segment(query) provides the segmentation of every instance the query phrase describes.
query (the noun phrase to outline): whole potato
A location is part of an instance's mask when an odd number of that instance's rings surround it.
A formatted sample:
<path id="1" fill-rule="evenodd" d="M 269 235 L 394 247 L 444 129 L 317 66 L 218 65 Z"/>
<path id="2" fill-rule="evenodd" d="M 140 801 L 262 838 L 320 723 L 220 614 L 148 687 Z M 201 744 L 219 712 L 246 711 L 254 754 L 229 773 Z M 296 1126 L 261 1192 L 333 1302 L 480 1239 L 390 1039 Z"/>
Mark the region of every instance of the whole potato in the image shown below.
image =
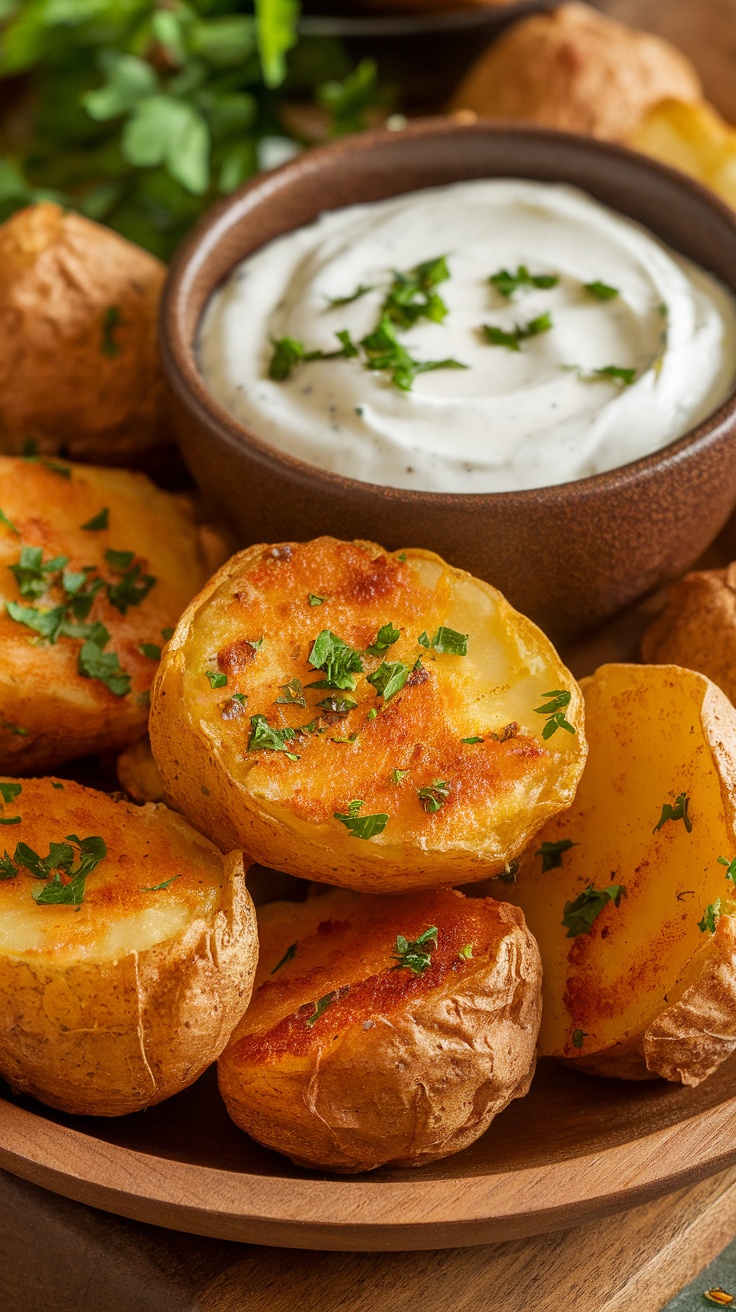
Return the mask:
<path id="1" fill-rule="evenodd" d="M 49 202 L 21 210 L 0 226 L 0 452 L 17 453 L 33 442 L 39 451 L 102 464 L 145 466 L 161 462 L 161 447 L 171 443 L 166 414 L 165 391 L 156 338 L 157 309 L 165 268 L 156 258 L 104 227 Z"/>

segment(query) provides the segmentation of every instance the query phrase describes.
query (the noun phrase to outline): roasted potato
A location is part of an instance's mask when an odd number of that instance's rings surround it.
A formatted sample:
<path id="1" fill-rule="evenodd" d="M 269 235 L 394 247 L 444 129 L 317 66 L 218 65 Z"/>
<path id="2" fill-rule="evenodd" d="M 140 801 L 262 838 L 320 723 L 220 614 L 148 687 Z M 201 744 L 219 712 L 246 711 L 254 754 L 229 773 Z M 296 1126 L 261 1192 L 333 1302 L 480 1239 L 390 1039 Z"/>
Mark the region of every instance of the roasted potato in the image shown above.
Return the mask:
<path id="1" fill-rule="evenodd" d="M 585 4 L 567 3 L 550 12 L 534 15 L 508 29 L 474 64 L 453 97 L 452 107 L 457 110 L 472 110 L 483 116 L 518 120 L 618 141 L 628 140 L 650 108 L 666 98 L 692 103 L 702 98 L 699 76 L 686 56 L 662 38 L 618 23 Z"/>
<path id="2" fill-rule="evenodd" d="M 647 662 L 680 665 L 702 673 L 718 685 L 731 701 L 736 703 L 736 562 L 725 568 L 689 573 L 668 588 L 665 605 L 646 630 L 642 642 L 643 657 Z"/>
<path id="3" fill-rule="evenodd" d="M 533 1071 L 540 1012 L 540 967 L 537 947 L 518 910 L 490 899 L 465 898 L 460 892 L 440 890 L 400 897 L 367 897 L 335 889 L 301 903 L 274 903 L 260 910 L 261 960 L 253 1002 L 219 1061 L 219 1086 L 231 1117 L 253 1138 L 288 1155 L 296 1164 L 346 1172 L 370 1170 L 381 1165 L 414 1166 L 441 1158 L 474 1142 L 511 1099 L 527 1092 Z"/>
<path id="4" fill-rule="evenodd" d="M 143 474 L 0 456 L 0 772 L 40 772 L 89 752 L 123 747 L 146 733 L 149 691 L 160 650 L 182 611 L 207 576 L 192 510 L 184 500 L 159 491 Z"/>
<path id="5" fill-rule="evenodd" d="M 721 196 L 726 202 L 736 208 L 736 129 L 725 123 L 710 105 L 685 103 L 675 100 L 667 100 L 653 108 L 639 124 L 627 144 L 669 165 L 689 174 Z"/>
<path id="6" fill-rule="evenodd" d="M 309 879 L 376 892 L 458 883 L 504 872 L 547 817 L 571 803 L 586 752 L 580 691 L 547 639 L 493 588 L 425 551 L 415 549 L 389 554 L 374 544 L 322 538 L 310 542 L 252 547 L 236 556 L 208 583 L 183 616 L 164 656 L 153 690 L 150 731 L 153 752 L 171 803 L 225 849 L 241 847 L 263 864 Z"/>
<path id="7" fill-rule="evenodd" d="M 167 419 L 167 402 L 156 337 L 157 307 L 166 268 L 156 258 L 106 228 L 49 202 L 22 209 L 0 226 L 0 451 L 18 454 L 31 439 L 41 452 L 107 464 L 127 465 L 158 464 L 157 449 L 173 443 Z"/>
<path id="8" fill-rule="evenodd" d="M 0 782 L 5 853 L 0 856 L 0 1075 L 18 1092 L 31 1095 L 66 1112 L 112 1116 L 134 1111 L 165 1099 L 193 1082 L 218 1056 L 249 1002 L 257 958 L 257 929 L 239 852 L 225 856 L 164 806 L 137 807 L 68 781 L 47 779 Z"/>
<path id="9" fill-rule="evenodd" d="M 541 1054 L 561 1057 L 592 1073 L 623 1078 L 660 1077 L 696 1086 L 736 1049 L 736 925 L 733 881 L 736 877 L 736 710 L 705 676 L 674 666 L 607 665 L 583 683 L 590 756 L 572 808 L 546 825 L 521 861 L 517 884 L 504 892 L 522 909 L 540 946 L 544 975 Z"/>
<path id="10" fill-rule="evenodd" d="M 153 757 L 148 736 L 146 736 L 125 749 L 118 757 L 116 763 L 116 773 L 120 787 L 132 801 L 139 803 L 165 801 L 165 791 L 161 777 Z"/>

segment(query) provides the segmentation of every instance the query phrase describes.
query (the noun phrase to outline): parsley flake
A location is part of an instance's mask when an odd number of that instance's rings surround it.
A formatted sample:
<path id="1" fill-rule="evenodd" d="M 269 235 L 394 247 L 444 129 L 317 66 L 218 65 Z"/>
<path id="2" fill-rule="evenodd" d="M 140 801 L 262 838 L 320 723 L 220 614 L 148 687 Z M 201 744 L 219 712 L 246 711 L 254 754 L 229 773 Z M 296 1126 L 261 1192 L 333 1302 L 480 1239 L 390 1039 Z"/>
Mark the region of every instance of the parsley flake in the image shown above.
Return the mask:
<path id="1" fill-rule="evenodd" d="M 226 673 L 211 670 L 207 670 L 205 673 L 212 689 L 220 688 L 228 685 L 228 678 Z"/>
<path id="2" fill-rule="evenodd" d="M 308 597 L 309 605 L 313 607 L 322 605 L 326 599 L 325 597 L 309 592 Z"/>
<path id="3" fill-rule="evenodd" d="M 553 326 L 552 316 L 548 311 L 531 320 L 524 325 L 517 324 L 511 333 L 496 326 L 486 324 L 482 326 L 482 332 L 487 342 L 492 345 L 504 347 L 515 352 L 520 352 L 522 342 L 551 330 Z"/>
<path id="4" fill-rule="evenodd" d="M 121 322 L 120 312 L 118 306 L 111 306 L 106 309 L 103 317 L 102 334 L 100 349 L 102 354 L 110 359 L 116 358 L 120 352 L 120 346 L 114 334 Z"/>
<path id="5" fill-rule="evenodd" d="M 422 318 L 435 322 L 442 322 L 448 314 L 448 307 L 435 288 L 449 279 L 450 275 L 445 256 L 439 256 L 419 264 L 408 273 L 394 272 L 391 286 L 383 303 L 382 314 L 391 322 L 404 329 L 411 327 Z"/>
<path id="6" fill-rule="evenodd" d="M 390 622 L 380 627 L 371 645 L 366 648 L 366 653 L 375 656 L 381 656 L 400 638 L 400 630 Z"/>
<path id="7" fill-rule="evenodd" d="M 101 643 L 91 637 L 82 643 L 78 659 L 78 672 L 82 677 L 97 679 L 115 695 L 121 697 L 127 695 L 131 689 L 131 676 L 121 668 L 117 653 L 105 652 Z M 102 626 L 93 626 L 105 633 L 107 642 L 110 636 Z"/>
<path id="8" fill-rule="evenodd" d="M 375 330 L 360 341 L 360 345 L 366 356 L 365 367 L 372 371 L 388 373 L 394 386 L 403 391 L 410 391 L 416 376 L 422 373 L 443 369 L 467 369 L 466 364 L 450 358 L 433 361 L 418 361 L 412 357 L 397 337 L 395 328 L 389 316 L 384 314 Z"/>
<path id="9" fill-rule="evenodd" d="M 17 783 L 6 783 L 0 782 L 0 796 L 3 802 L 8 803 L 12 802 L 15 798 L 21 794 L 22 790 L 22 785 Z"/>
<path id="10" fill-rule="evenodd" d="M 431 953 L 437 944 L 438 927 L 431 926 L 414 940 L 407 940 L 403 935 L 398 935 L 396 939 L 396 950 L 393 959 L 398 963 L 393 969 L 400 969 L 405 968 L 411 970 L 414 975 L 421 975 L 431 964 Z"/>
<path id="11" fill-rule="evenodd" d="M 471 736 L 461 739 L 462 743 L 469 745 L 480 744 L 484 742 L 483 737 L 479 736 Z"/>
<path id="12" fill-rule="evenodd" d="M 702 918 L 699 922 L 698 926 L 701 932 L 706 932 L 715 933 L 717 923 L 724 911 L 724 905 L 721 899 L 717 898 L 715 902 L 706 907 Z"/>
<path id="13" fill-rule="evenodd" d="M 584 1030 L 577 1028 L 572 1035 L 572 1043 L 575 1048 L 580 1049 L 583 1047 L 584 1041 L 588 1035 Z"/>
<path id="14" fill-rule="evenodd" d="M 375 688 L 378 695 L 382 697 L 385 705 L 404 687 L 410 673 L 410 667 L 400 662 L 387 662 L 383 661 L 379 668 L 367 677 L 367 681 Z"/>
<path id="15" fill-rule="evenodd" d="M 327 1010 L 337 999 L 337 991 L 332 991 L 320 998 L 318 1002 L 314 1003 L 314 1011 L 306 1020 L 306 1024 L 310 1029 L 324 1015 Z"/>
<path id="16" fill-rule="evenodd" d="M 503 297 L 510 299 L 516 291 L 523 288 L 552 289 L 559 283 L 559 276 L 550 274 L 531 275 L 527 267 L 519 264 L 515 273 L 502 269 L 497 273 L 490 276 L 488 280 Z"/>
<path id="17" fill-rule="evenodd" d="M 584 284 L 584 290 L 595 297 L 600 300 L 609 300 L 616 297 L 620 294 L 618 289 L 599 280 L 595 280 Z"/>
<path id="18" fill-rule="evenodd" d="M 546 716 L 547 719 L 542 731 L 543 740 L 549 739 L 558 729 L 562 729 L 571 734 L 577 733 L 575 727 L 566 719 L 565 711 L 571 701 L 571 693 L 566 690 L 554 690 L 542 693 L 545 698 L 552 699 L 540 707 L 534 708 L 534 712 Z"/>
<path id="19" fill-rule="evenodd" d="M 409 773 L 409 769 L 402 769 L 394 768 L 391 772 L 391 780 L 394 785 L 400 785 Z"/>
<path id="20" fill-rule="evenodd" d="M 465 960 L 469 960 L 473 958 L 473 943 L 468 943 L 459 949 L 458 954 L 459 957 Z"/>
<path id="21" fill-rule="evenodd" d="M 622 896 L 627 893 L 624 885 L 612 885 L 597 891 L 591 884 L 574 900 L 566 903 L 563 910 L 562 926 L 568 929 L 567 937 L 571 938 L 590 932 L 593 924 L 604 908 L 612 901 L 618 909 Z"/>
<path id="22" fill-rule="evenodd" d="M 296 761 L 300 759 L 298 755 L 290 751 L 286 745 L 297 735 L 297 730 L 289 728 L 276 729 L 269 725 L 266 717 L 262 714 L 257 714 L 251 717 L 251 732 L 247 747 L 248 751 L 266 750 L 284 753 L 289 760 Z"/>
<path id="23" fill-rule="evenodd" d="M 736 856 L 730 862 L 726 857 L 718 856 L 718 863 L 726 867 L 726 878 L 730 879 L 732 882 L 736 883 Z"/>
<path id="24" fill-rule="evenodd" d="M 324 678 L 309 685 L 311 687 L 354 691 L 356 685 L 354 675 L 363 672 L 363 665 L 359 652 L 350 646 L 329 630 L 323 630 L 318 636 L 314 643 L 308 659 L 314 669 L 324 671 Z"/>
<path id="25" fill-rule="evenodd" d="M 542 857 L 542 874 L 562 866 L 562 854 L 578 844 L 569 839 L 562 839 L 554 841 L 543 841 L 534 855 Z"/>
<path id="26" fill-rule="evenodd" d="M 295 957 L 298 944 L 298 940 L 289 946 L 282 957 L 272 969 L 270 973 L 272 975 L 276 973 L 285 965 Z"/>
<path id="27" fill-rule="evenodd" d="M 4 512 L 0 508 L 0 525 L 2 525 L 17 536 L 20 536 L 18 530 Z"/>
<path id="28" fill-rule="evenodd" d="M 149 643 L 141 643 L 138 649 L 141 654 L 148 659 L 159 661 L 161 657 L 161 649 L 158 645 Z"/>
<path id="29" fill-rule="evenodd" d="M 116 583 L 107 583 L 107 592 L 110 603 L 124 615 L 130 606 L 140 605 L 157 581 L 154 576 L 142 573 L 142 565 L 140 561 L 134 563 L 135 552 L 108 550 L 104 554 L 112 573 L 120 575 Z"/>
<path id="30" fill-rule="evenodd" d="M 344 306 L 353 303 L 375 289 L 373 286 L 360 284 L 352 294 L 336 297 L 326 297 L 327 309 L 332 309 Z"/>
<path id="31" fill-rule="evenodd" d="M 306 707 L 307 703 L 303 693 L 303 686 L 299 678 L 295 677 L 279 687 L 283 695 L 275 700 L 275 704 L 298 705 L 302 707 Z"/>
<path id="32" fill-rule="evenodd" d="M 417 640 L 419 644 L 427 649 L 433 649 L 441 654 L 451 654 L 463 656 L 467 655 L 468 634 L 463 634 L 446 626 L 440 626 L 434 636 L 430 638 L 425 630 Z"/>
<path id="33" fill-rule="evenodd" d="M 298 365 L 319 360 L 350 359 L 358 355 L 358 349 L 352 341 L 348 330 L 341 330 L 335 334 L 341 344 L 340 348 L 332 352 L 317 350 L 307 351 L 302 342 L 288 336 L 278 339 L 272 339 L 273 352 L 268 370 L 270 380 L 279 382 L 287 380 Z"/>
<path id="34" fill-rule="evenodd" d="M 442 808 L 450 794 L 451 786 L 449 781 L 436 779 L 430 784 L 417 790 L 417 794 L 425 811 L 430 814 L 434 814 Z"/>
<path id="35" fill-rule="evenodd" d="M 91 531 L 106 530 L 109 526 L 109 508 L 104 508 L 95 516 L 80 527 L 84 530 Z"/>
<path id="36" fill-rule="evenodd" d="M 380 813 L 362 816 L 359 813 L 365 803 L 359 799 L 354 799 L 349 803 L 347 813 L 334 813 L 334 817 L 347 828 L 351 835 L 357 838 L 367 840 L 383 832 L 390 817 L 386 814 Z"/>
<path id="37" fill-rule="evenodd" d="M 107 848 L 103 839 L 97 836 L 80 839 L 76 834 L 67 835 L 63 843 L 51 842 L 49 853 L 44 859 L 25 843 L 18 843 L 12 861 L 17 868 L 24 868 L 35 878 L 45 881 L 42 889 L 32 895 L 37 904 L 43 905 L 52 904 L 81 905 L 84 898 L 86 878 L 107 855 Z M 6 871 L 10 857 L 6 852 L 3 860 L 6 878 L 13 877 Z M 75 870 L 74 863 L 77 855 L 80 861 Z"/>
<path id="38" fill-rule="evenodd" d="M 653 831 L 655 833 L 659 831 L 666 822 L 682 820 L 687 833 L 692 833 L 692 823 L 688 814 L 689 800 L 687 795 L 682 793 L 677 796 L 674 804 L 667 803 L 663 804 L 660 818 Z"/>
<path id="39" fill-rule="evenodd" d="M 150 892 L 163 890 L 167 888 L 177 880 L 184 876 L 180 873 L 169 878 L 154 886 L 144 887 L 142 891 Z"/>

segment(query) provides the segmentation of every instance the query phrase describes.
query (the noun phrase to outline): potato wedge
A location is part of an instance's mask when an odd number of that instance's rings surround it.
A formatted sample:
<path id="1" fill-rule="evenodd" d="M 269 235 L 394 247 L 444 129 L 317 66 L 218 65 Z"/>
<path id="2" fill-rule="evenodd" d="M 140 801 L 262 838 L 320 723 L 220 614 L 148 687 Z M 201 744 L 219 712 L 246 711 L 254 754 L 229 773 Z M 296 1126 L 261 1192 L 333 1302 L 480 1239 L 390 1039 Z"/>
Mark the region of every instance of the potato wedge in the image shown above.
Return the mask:
<path id="1" fill-rule="evenodd" d="M 193 513 L 186 500 L 159 491 L 144 475 L 57 462 L 0 456 L 0 771 L 13 773 L 46 771 L 63 762 L 97 750 L 121 748 L 146 733 L 149 691 L 161 648 L 185 606 L 207 576 Z"/>
<path id="2" fill-rule="evenodd" d="M 213 578 L 185 612 L 165 655 L 152 692 L 151 743 L 168 797 L 196 826 L 225 848 L 242 847 L 263 864 L 309 879 L 375 892 L 394 891 L 480 879 L 504 871 L 547 817 L 571 803 L 586 752 L 580 691 L 547 639 L 488 585 L 417 548 L 390 554 L 375 544 L 324 538 L 309 542 L 252 547 L 236 556 Z M 566 727 L 538 709 L 551 701 Z"/>
<path id="3" fill-rule="evenodd" d="M 724 121 L 710 105 L 689 103 L 668 99 L 649 110 L 629 139 L 630 146 L 688 174 L 710 188 L 736 209 L 736 130 Z"/>
<path id="4" fill-rule="evenodd" d="M 156 333 L 158 302 L 166 269 L 160 261 L 111 230 L 50 202 L 22 209 L 0 226 L 0 452 L 20 453 L 29 439 L 36 441 L 39 451 L 103 464 L 158 465 L 161 446 L 173 447 Z"/>
<path id="5" fill-rule="evenodd" d="M 0 836 L 0 1074 L 14 1089 L 68 1112 L 112 1116 L 134 1111 L 165 1099 L 193 1082 L 218 1056 L 248 1004 L 257 960 L 257 929 L 239 852 L 225 856 L 163 805 L 138 808 L 72 782 L 49 779 L 0 782 L 2 805 Z M 77 874 L 91 850 L 91 870 Z"/>
<path id="6" fill-rule="evenodd" d="M 736 926 L 733 882 L 728 873 L 736 846 L 736 710 L 705 676 L 673 666 L 607 665 L 583 682 L 590 755 L 575 801 L 569 811 L 546 825 L 521 861 L 517 884 L 507 890 L 509 899 L 522 908 L 539 943 L 544 969 L 544 1009 L 539 1048 L 542 1054 L 566 1058 L 586 1071 L 624 1078 L 660 1077 L 690 1085 L 699 1084 L 736 1048 Z"/>
<path id="7" fill-rule="evenodd" d="M 533 1073 L 540 1008 L 539 953 L 518 909 L 487 899 L 466 898 L 456 891 L 437 890 L 413 896 L 366 898 L 350 892 L 331 890 L 300 903 L 273 903 L 258 911 L 262 958 L 253 1002 L 219 1061 L 218 1079 L 230 1115 L 251 1137 L 290 1156 L 298 1164 L 345 1172 L 367 1171 L 381 1165 L 414 1166 L 449 1155 L 475 1141 L 511 1099 L 526 1093 Z"/>

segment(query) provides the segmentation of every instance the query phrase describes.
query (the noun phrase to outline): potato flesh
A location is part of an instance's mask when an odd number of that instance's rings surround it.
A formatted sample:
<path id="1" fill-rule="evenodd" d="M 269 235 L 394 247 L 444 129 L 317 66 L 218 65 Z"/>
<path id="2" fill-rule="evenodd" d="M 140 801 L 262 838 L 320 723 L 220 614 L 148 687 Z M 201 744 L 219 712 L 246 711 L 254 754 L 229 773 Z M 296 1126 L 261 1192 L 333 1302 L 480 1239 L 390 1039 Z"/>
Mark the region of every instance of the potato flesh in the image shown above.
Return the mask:
<path id="1" fill-rule="evenodd" d="M 530 623 L 515 614 L 500 595 L 466 575 L 457 575 L 431 554 L 408 550 L 404 562 L 368 545 L 319 541 L 268 550 L 245 572 L 225 581 L 199 612 L 189 635 L 183 693 L 193 720 L 201 725 L 222 765 L 267 809 L 290 813 L 293 822 L 334 826 L 353 798 L 363 799 L 362 814 L 387 813 L 391 821 L 371 845 L 388 847 L 400 841 L 444 849 L 468 844 L 468 831 L 498 857 L 514 842 L 522 812 L 539 806 L 542 817 L 559 806 L 558 780 L 585 749 L 580 740 L 562 731 L 543 743 L 544 718 L 533 712 L 549 688 L 575 686 L 549 644 Z M 317 703 L 332 693 L 306 687 L 322 677 L 306 660 L 316 636 L 327 628 L 361 651 L 374 641 L 379 628 L 390 622 L 402 633 L 382 659 L 412 666 L 421 655 L 424 682 L 411 680 L 384 708 L 364 675 L 356 675 L 355 711 L 288 745 L 301 759 L 291 762 L 283 752 L 247 752 L 251 716 L 262 713 L 274 727 L 305 725 L 322 713 Z M 427 652 L 416 640 L 424 630 L 432 636 L 441 624 L 469 635 L 467 656 Z M 416 791 L 438 779 L 450 782 L 450 795 L 436 814 L 425 812 Z M 296 676 L 304 686 L 305 707 L 276 704 L 284 685 Z M 222 710 L 235 691 L 247 696 L 247 714 L 224 720 Z M 205 671 L 228 670 L 228 688 L 211 689 Z M 237 657 L 243 643 L 264 639 L 262 647 L 246 659 Z M 507 742 L 492 741 L 512 721 L 519 727 Z M 380 666 L 382 657 L 364 658 L 366 674 Z M 326 598 L 320 606 L 309 604 L 309 593 Z M 399 783 L 391 778 L 395 769 L 409 772 Z M 465 744 L 463 738 L 481 736 L 483 743 Z"/>
<path id="2" fill-rule="evenodd" d="M 103 962 L 146 950 L 181 934 L 189 922 L 199 918 L 211 921 L 219 905 L 223 876 L 222 862 L 217 852 L 165 808 L 137 808 L 68 781 L 21 780 L 22 793 L 11 802 L 3 804 L 2 817 L 22 816 L 22 823 L 0 828 L 0 857 L 4 846 L 11 856 L 21 841 L 42 857 L 47 856 L 50 841 L 62 842 L 70 832 L 81 838 L 101 836 L 109 853 L 87 878 L 84 899 L 79 909 L 69 905 L 35 905 L 32 894 L 42 885 L 24 869 L 14 878 L 0 880 L 0 954 L 55 966 L 74 961 Z M 150 890 L 169 879 L 174 880 L 166 889 Z"/>
<path id="3" fill-rule="evenodd" d="M 712 938 L 697 927 L 708 904 L 733 896 L 733 887 L 717 857 L 731 858 L 736 850 L 733 823 L 712 748 L 702 722 L 704 699 L 716 691 L 704 677 L 675 667 L 621 666 L 605 666 L 583 683 L 589 756 L 573 807 L 546 824 L 523 857 L 516 884 L 505 890 L 509 900 L 522 908 L 542 954 L 544 976 L 541 1054 L 583 1058 L 643 1032 L 650 1020 L 678 999 L 697 970 L 697 961 L 709 954 Z M 608 902 L 588 932 L 569 939 L 562 924 L 563 908 L 591 884 L 597 889 L 622 883 L 627 888 L 618 908 Z M 541 873 L 540 843 L 570 839 L 578 845 L 562 854 L 562 867 Z M 690 834 L 682 821 L 668 821 L 655 833 L 664 802 L 673 805 L 681 792 L 689 798 Z M 576 1029 L 584 1032 L 582 1048 L 571 1042 Z"/>

